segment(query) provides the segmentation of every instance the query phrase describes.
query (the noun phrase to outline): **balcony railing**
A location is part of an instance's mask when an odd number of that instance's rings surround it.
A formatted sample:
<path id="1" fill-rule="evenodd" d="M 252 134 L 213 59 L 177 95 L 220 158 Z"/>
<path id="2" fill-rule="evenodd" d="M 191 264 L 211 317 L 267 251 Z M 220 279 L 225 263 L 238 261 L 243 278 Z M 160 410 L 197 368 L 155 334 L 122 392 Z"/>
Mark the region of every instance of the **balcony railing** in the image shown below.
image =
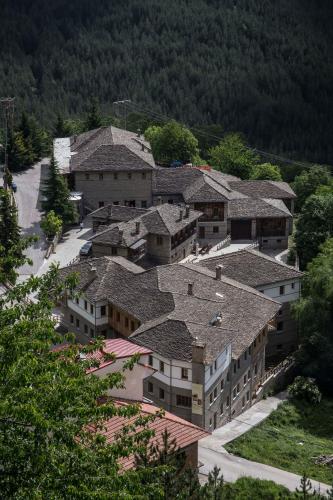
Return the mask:
<path id="1" fill-rule="evenodd" d="M 175 248 L 190 238 L 195 234 L 196 234 L 196 228 L 194 228 L 190 230 L 186 230 L 184 234 L 179 236 L 177 235 L 172 237 L 171 240 L 171 249 L 173 249 Z"/>

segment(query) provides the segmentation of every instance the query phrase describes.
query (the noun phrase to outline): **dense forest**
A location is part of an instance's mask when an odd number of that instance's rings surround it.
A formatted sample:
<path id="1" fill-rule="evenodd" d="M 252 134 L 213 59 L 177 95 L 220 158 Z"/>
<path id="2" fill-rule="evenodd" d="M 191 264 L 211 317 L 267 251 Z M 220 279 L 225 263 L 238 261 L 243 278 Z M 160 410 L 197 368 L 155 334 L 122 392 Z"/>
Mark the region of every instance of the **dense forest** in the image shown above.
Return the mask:
<path id="1" fill-rule="evenodd" d="M 192 126 L 220 125 L 217 129 L 222 132 L 238 131 L 244 133 L 251 145 L 260 149 L 318 163 L 333 163 L 333 30 L 333 2 L 329 0 L 73 0 L 33 0 L 2 0 L 0 39 L 0 95 L 16 96 L 19 107 L 33 114 L 44 126 L 53 127 L 58 111 L 66 117 L 81 116 L 92 96 L 98 97 L 104 113 L 113 113 L 112 101 L 125 98 L 159 113 L 164 113 Z"/>

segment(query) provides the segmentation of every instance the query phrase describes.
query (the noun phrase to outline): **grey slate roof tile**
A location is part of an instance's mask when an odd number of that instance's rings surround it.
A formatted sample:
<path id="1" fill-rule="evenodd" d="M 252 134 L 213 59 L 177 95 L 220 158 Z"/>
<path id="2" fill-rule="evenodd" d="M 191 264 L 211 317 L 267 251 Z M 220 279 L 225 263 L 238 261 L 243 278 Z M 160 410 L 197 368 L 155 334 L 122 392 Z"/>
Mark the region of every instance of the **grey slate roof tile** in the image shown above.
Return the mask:
<path id="1" fill-rule="evenodd" d="M 293 217 L 282 200 L 275 199 L 247 198 L 242 198 L 240 199 L 236 199 L 230 200 L 228 218 L 233 219 L 248 218 L 252 219 L 257 218 L 270 218 Z"/>
<path id="2" fill-rule="evenodd" d="M 232 181 L 228 183 L 232 189 L 252 198 L 265 198 L 288 199 L 297 198 L 294 192 L 291 188 L 286 182 L 282 182 L 265 180 L 250 181 L 244 180 L 237 181 Z"/>

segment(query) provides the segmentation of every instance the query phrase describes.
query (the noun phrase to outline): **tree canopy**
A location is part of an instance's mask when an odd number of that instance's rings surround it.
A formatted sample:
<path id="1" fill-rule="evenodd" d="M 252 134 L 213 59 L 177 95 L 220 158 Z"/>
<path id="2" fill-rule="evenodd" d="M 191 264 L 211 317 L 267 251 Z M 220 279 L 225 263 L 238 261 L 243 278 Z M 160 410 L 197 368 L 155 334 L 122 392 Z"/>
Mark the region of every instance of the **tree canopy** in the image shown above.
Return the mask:
<path id="1" fill-rule="evenodd" d="M 329 367 L 333 366 L 333 238 L 329 238 L 322 246 L 320 252 L 308 266 L 308 270 L 303 280 L 302 289 L 302 296 L 300 300 L 294 307 L 295 315 L 299 324 L 301 347 L 297 357 L 298 364 L 303 374 L 309 377 L 315 377 L 321 388 L 333 395 L 333 374 Z"/>
<path id="2" fill-rule="evenodd" d="M 282 181 L 282 177 L 280 168 L 276 165 L 272 165 L 271 163 L 262 163 L 264 164 L 259 164 L 254 166 L 251 173 L 250 178 L 254 180 L 263 180 Z"/>
<path id="3" fill-rule="evenodd" d="M 234 133 L 226 135 L 220 142 L 219 145 L 210 150 L 211 162 L 214 167 L 224 172 L 241 178 L 242 179 L 250 179 L 254 167 L 258 161 L 258 157 L 254 152 L 249 149 L 242 138 L 239 134 Z"/>
<path id="4" fill-rule="evenodd" d="M 145 132 L 145 138 L 150 142 L 155 160 L 160 163 L 167 165 L 169 165 L 174 161 L 179 161 L 182 163 L 194 162 L 199 156 L 198 141 L 191 131 L 182 125 L 174 121 L 170 121 L 163 126 L 150 126 Z"/>
<path id="5" fill-rule="evenodd" d="M 295 204 L 295 210 L 300 211 L 308 197 L 315 193 L 320 186 L 329 185 L 330 182 L 332 182 L 332 178 L 328 169 L 319 165 L 315 165 L 303 171 L 300 175 L 296 176 L 292 185 L 297 197 Z"/>

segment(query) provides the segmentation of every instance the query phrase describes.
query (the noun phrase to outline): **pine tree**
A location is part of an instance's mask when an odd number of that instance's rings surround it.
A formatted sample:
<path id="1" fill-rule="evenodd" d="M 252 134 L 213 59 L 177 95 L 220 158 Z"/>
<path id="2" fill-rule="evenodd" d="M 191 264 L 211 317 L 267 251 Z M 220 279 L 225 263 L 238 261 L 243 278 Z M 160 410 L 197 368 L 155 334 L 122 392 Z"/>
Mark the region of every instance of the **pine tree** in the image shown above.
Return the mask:
<path id="1" fill-rule="evenodd" d="M 10 170 L 14 171 L 18 171 L 22 170 L 28 166 L 31 160 L 28 148 L 27 147 L 22 132 L 16 132 L 10 131 L 8 135 L 8 165 Z"/>
<path id="2" fill-rule="evenodd" d="M 207 482 L 202 488 L 202 498 L 215 500 L 219 500 L 225 497 L 223 495 L 225 489 L 225 485 L 223 475 L 220 475 L 220 470 L 216 465 L 211 473 L 209 473 Z"/>
<path id="3" fill-rule="evenodd" d="M 102 117 L 100 112 L 98 100 L 95 98 L 93 98 L 86 118 L 85 124 L 85 128 L 87 131 L 90 130 L 98 128 L 102 126 Z"/>
<path id="4" fill-rule="evenodd" d="M 310 480 L 306 475 L 305 473 L 304 473 L 300 481 L 300 487 L 296 489 L 297 497 L 302 499 L 305 500 L 316 495 L 316 493 L 313 489 L 312 484 Z"/>
<path id="5" fill-rule="evenodd" d="M 49 212 L 52 210 L 60 217 L 66 226 L 75 222 L 77 215 L 76 209 L 70 201 L 70 193 L 65 179 L 61 174 L 54 156 L 51 157 L 49 171 L 49 175 L 43 190 L 43 194 L 46 200 L 42 203 L 42 207 L 45 212 Z"/>
<path id="6" fill-rule="evenodd" d="M 60 113 L 58 113 L 57 116 L 53 134 L 55 138 L 58 138 L 67 137 L 71 135 L 71 128 Z"/>

